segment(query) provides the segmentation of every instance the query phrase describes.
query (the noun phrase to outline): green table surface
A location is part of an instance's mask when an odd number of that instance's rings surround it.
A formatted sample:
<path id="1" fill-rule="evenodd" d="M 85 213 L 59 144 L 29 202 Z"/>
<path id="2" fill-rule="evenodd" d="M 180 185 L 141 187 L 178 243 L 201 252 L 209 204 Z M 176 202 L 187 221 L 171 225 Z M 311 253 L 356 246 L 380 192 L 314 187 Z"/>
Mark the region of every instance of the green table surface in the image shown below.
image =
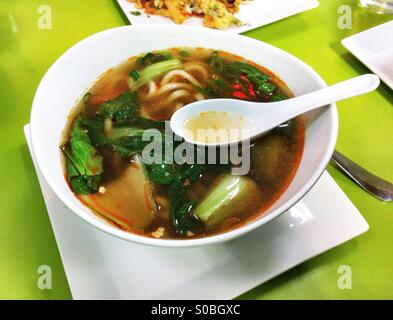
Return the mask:
<path id="1" fill-rule="evenodd" d="M 82 39 L 99 31 L 128 23 L 114 0 L 0 0 L 0 117 L 3 121 L 0 126 L 0 178 L 2 191 L 0 197 L 0 299 L 70 299 L 71 295 L 59 253 L 23 133 L 23 125 L 29 122 L 30 110 L 35 91 L 43 75 L 53 62 L 67 49 Z M 393 299 L 393 205 L 380 202 L 366 193 L 333 167 L 327 170 L 371 225 L 368 232 L 297 267 L 241 296 L 248 299 Z M 246 33 L 250 37 L 265 41 L 286 50 L 308 63 L 330 84 L 370 71 L 349 53 L 340 43 L 343 38 L 392 19 L 392 15 L 374 15 L 357 8 L 354 0 L 320 0 L 320 7 Z M 337 149 L 376 174 L 393 181 L 393 91 L 383 83 L 378 90 L 367 95 L 338 103 L 340 125 Z M 40 290 L 37 285 L 38 275 L 37 270 L 40 265 L 49 265 L 52 269 L 52 290 Z M 338 268 L 342 265 L 348 265 L 352 271 L 352 290 L 342 290 L 337 286 Z M 52 13 L 52 30 L 38 29 L 39 7 L 44 4 L 50 6 Z M 337 25 L 340 16 L 338 12 L 341 5 L 349 5 L 352 10 L 352 29 L 342 31 Z"/>

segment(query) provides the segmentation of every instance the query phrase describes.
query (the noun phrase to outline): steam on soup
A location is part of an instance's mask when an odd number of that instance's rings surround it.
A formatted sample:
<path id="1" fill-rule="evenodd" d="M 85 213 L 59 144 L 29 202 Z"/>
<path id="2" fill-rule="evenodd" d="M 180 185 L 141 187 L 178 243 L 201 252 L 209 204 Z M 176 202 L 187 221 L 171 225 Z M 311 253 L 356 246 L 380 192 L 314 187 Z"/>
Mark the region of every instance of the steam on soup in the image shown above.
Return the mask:
<path id="1" fill-rule="evenodd" d="M 233 175 L 231 169 L 239 164 L 221 163 L 219 155 L 215 163 L 188 162 L 180 164 L 173 160 L 174 151 L 168 151 L 167 133 L 164 129 L 165 123 L 178 108 L 197 100 L 212 98 L 231 98 L 265 102 L 282 100 L 290 96 L 290 92 L 278 78 L 262 67 L 226 52 L 197 48 L 175 48 L 164 51 L 152 52 L 135 57 L 108 71 L 93 84 L 74 109 L 69 119 L 61 149 L 64 153 L 66 177 L 71 189 L 81 201 L 100 217 L 124 230 L 151 237 L 161 238 L 186 239 L 220 233 L 239 226 L 258 217 L 277 200 L 286 189 L 297 169 L 302 153 L 304 141 L 304 126 L 302 117 L 293 119 L 251 143 L 250 156 L 250 169 L 246 175 Z M 147 146 L 157 137 L 165 162 L 148 162 L 143 155 Z M 183 141 L 174 141 L 171 147 L 175 149 Z M 148 131 L 150 139 L 145 139 Z"/>

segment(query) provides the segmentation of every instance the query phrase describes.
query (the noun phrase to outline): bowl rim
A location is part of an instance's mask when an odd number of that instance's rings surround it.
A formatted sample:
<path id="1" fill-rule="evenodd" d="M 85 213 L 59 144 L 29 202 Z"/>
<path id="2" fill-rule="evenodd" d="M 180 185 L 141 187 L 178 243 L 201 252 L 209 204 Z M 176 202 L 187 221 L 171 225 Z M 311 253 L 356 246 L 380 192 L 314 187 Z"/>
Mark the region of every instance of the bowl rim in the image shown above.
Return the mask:
<path id="1" fill-rule="evenodd" d="M 157 239 L 139 235 L 134 233 L 125 231 L 106 223 L 92 214 L 88 214 L 80 210 L 76 204 L 77 198 L 72 199 L 67 195 L 63 194 L 60 188 L 51 177 L 50 171 L 45 169 L 45 155 L 34 152 L 38 149 L 39 141 L 38 128 L 40 119 L 38 96 L 50 78 L 63 63 L 64 60 L 80 47 L 100 37 L 127 29 L 135 30 L 156 29 L 174 32 L 186 32 L 189 30 L 195 32 L 215 34 L 219 37 L 236 38 L 251 45 L 268 48 L 291 61 L 300 65 L 304 68 L 315 78 L 315 82 L 323 88 L 327 86 L 325 82 L 319 74 L 310 66 L 295 56 L 281 49 L 262 41 L 241 35 L 192 26 L 183 26 L 180 28 L 177 26 L 152 24 L 150 25 L 121 26 L 109 29 L 96 33 L 81 40 L 71 47 L 56 60 L 47 71 L 41 81 L 36 91 L 33 102 L 30 119 L 31 131 L 31 138 L 33 153 L 39 168 L 45 180 L 53 191 L 70 210 L 80 218 L 99 230 L 118 238 L 140 244 L 158 247 L 180 248 L 193 247 L 223 242 L 239 237 L 267 223 L 281 215 L 303 198 L 319 179 L 329 162 L 334 150 L 338 134 L 338 117 L 336 104 L 332 104 L 326 109 L 332 130 L 329 135 L 327 146 L 318 167 L 314 172 L 311 177 L 292 197 L 281 206 L 268 214 L 239 227 L 225 232 L 214 235 L 201 238 L 180 240 L 172 239 Z"/>

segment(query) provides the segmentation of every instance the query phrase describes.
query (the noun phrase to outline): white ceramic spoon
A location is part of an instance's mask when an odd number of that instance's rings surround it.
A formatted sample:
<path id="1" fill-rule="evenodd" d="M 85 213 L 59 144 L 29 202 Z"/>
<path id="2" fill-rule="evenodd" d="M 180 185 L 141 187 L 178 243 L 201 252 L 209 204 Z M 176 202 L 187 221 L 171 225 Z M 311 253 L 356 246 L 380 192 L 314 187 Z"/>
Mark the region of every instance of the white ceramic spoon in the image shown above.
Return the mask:
<path id="1" fill-rule="evenodd" d="M 260 103 L 262 102 L 251 102 L 233 99 L 214 99 L 198 101 L 187 105 L 179 109 L 173 114 L 170 122 L 171 128 L 175 134 L 183 138 L 188 142 L 200 145 L 224 145 L 231 143 L 240 142 L 240 140 L 215 143 L 211 143 L 194 140 L 187 135 L 185 125 L 186 121 L 198 117 L 204 112 L 220 114 L 226 113 L 234 117 L 246 119 L 246 127 L 248 136 L 242 138 L 254 138 L 263 134 L 283 123 L 297 116 L 317 108 L 323 107 L 335 102 L 359 95 L 367 93 L 376 89 L 380 85 L 380 80 L 375 74 L 365 74 L 307 94 L 278 102 Z"/>

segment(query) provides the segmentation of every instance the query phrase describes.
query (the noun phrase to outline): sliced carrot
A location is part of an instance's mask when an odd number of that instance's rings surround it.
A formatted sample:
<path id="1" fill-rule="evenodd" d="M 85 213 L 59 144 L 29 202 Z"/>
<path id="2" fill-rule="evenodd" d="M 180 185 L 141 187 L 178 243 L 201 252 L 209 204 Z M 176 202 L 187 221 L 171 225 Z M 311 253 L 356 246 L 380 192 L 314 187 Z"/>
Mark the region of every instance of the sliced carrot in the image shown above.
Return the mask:
<path id="1" fill-rule="evenodd" d="M 115 98 L 124 92 L 128 90 L 128 86 L 126 81 L 117 81 L 116 84 L 108 88 L 105 88 L 101 93 L 96 95 L 92 95 L 90 98 L 89 103 L 91 107 L 96 107 L 102 104 Z"/>

